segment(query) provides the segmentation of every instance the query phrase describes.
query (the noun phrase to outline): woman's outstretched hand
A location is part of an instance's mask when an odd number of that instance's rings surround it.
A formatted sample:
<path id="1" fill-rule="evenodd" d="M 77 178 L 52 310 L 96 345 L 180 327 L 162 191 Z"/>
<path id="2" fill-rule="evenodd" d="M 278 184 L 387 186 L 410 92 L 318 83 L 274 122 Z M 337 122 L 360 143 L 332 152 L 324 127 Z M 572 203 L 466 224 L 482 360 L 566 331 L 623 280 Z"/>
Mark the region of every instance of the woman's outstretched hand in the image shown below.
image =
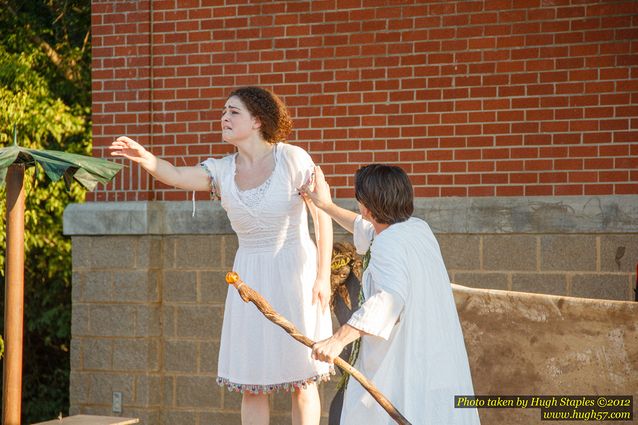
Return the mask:
<path id="1" fill-rule="evenodd" d="M 131 138 L 124 136 L 120 136 L 108 148 L 111 152 L 111 156 L 117 156 L 124 157 L 132 161 L 139 163 L 146 159 L 149 154 L 144 147 Z"/>
<path id="2" fill-rule="evenodd" d="M 108 148 L 111 152 L 111 156 L 119 157 L 123 157 L 137 163 L 156 179 L 167 185 L 186 190 L 194 190 L 211 191 L 211 180 L 205 170 L 200 165 L 190 166 L 176 167 L 172 164 L 155 156 L 134 140 L 125 136 L 120 136 Z"/>

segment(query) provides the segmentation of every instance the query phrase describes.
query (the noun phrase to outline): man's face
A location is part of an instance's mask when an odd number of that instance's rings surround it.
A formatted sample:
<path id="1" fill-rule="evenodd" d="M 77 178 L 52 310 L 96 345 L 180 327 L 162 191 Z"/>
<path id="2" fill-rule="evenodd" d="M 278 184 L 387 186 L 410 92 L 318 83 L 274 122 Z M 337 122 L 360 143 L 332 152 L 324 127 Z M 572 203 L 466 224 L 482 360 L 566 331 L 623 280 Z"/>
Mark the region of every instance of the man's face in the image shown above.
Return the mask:
<path id="1" fill-rule="evenodd" d="M 370 212 L 361 202 L 357 200 L 357 203 L 359 211 L 363 219 L 370 221 Z"/>

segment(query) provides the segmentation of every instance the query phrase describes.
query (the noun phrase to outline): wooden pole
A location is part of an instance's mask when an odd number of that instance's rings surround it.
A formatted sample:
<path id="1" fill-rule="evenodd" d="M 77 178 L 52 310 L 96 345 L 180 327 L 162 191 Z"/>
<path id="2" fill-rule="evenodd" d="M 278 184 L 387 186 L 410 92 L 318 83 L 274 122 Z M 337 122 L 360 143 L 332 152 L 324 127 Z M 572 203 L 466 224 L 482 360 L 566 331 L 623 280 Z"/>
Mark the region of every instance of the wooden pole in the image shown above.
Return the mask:
<path id="1" fill-rule="evenodd" d="M 6 181 L 7 187 L 7 229 L 6 234 L 7 244 L 6 255 L 4 328 L 5 350 L 3 384 L 3 398 L 2 425 L 20 425 L 21 415 L 22 367 L 23 341 L 24 289 L 24 222 L 25 194 L 23 182 L 25 168 L 23 164 L 13 164 L 8 168 Z"/>
<path id="2" fill-rule="evenodd" d="M 310 348 L 316 343 L 305 336 L 289 321 L 277 313 L 267 301 L 257 292 L 242 281 L 237 273 L 233 272 L 229 272 L 226 276 L 226 282 L 236 288 L 244 302 L 252 302 L 268 319 L 282 328 L 295 339 Z M 403 425 L 412 425 L 381 392 L 366 377 L 344 360 L 339 357 L 334 359 L 334 364 L 346 371 L 361 384 L 398 424 Z"/>

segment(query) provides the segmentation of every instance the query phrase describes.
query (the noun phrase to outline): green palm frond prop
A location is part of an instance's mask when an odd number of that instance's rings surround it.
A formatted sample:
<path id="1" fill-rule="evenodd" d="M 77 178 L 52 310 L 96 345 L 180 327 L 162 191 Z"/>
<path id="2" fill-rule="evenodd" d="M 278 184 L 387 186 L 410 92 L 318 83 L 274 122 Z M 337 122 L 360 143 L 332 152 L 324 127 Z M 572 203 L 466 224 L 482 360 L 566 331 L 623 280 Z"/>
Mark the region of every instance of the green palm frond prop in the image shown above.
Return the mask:
<path id="1" fill-rule="evenodd" d="M 123 166 L 103 159 L 58 151 L 29 149 L 15 145 L 0 149 L 0 185 L 4 184 L 8 167 L 13 164 L 25 164 L 25 168 L 39 164 L 51 180 L 57 181 L 63 178 L 68 187 L 74 179 L 79 182 L 82 186 L 91 191 L 96 187 L 97 183 L 108 183 Z"/>

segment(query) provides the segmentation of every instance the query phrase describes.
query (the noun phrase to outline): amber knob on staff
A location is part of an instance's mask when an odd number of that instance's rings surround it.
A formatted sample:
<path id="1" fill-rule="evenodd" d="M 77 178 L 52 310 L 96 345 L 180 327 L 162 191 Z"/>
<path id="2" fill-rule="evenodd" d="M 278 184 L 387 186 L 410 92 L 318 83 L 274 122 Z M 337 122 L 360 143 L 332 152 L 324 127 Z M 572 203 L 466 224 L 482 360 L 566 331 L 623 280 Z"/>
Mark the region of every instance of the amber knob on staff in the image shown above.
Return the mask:
<path id="1" fill-rule="evenodd" d="M 235 272 L 232 271 L 227 273 L 225 279 L 228 284 L 231 285 L 235 283 L 239 280 L 239 275 Z"/>

